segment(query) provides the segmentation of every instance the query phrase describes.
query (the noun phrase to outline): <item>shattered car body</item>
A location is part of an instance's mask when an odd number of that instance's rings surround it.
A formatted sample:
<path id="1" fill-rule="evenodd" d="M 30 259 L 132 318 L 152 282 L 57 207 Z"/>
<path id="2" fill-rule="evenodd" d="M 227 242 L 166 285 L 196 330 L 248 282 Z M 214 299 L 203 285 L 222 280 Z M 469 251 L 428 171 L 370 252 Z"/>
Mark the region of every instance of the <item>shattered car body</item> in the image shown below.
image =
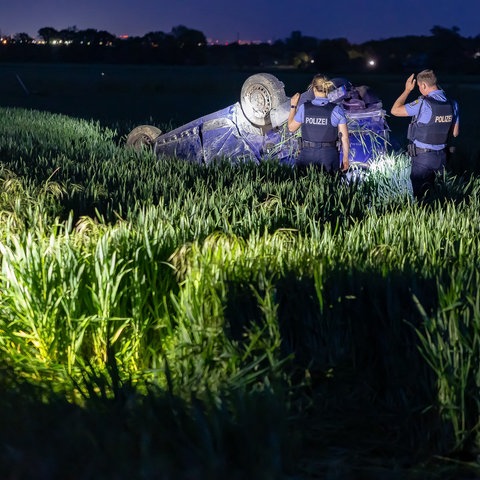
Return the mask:
<path id="1" fill-rule="evenodd" d="M 190 122 L 169 132 L 163 133 L 155 127 L 144 125 L 135 128 L 127 137 L 127 145 L 137 146 L 143 144 L 152 144 L 157 157 L 172 156 L 182 159 L 202 163 L 208 163 L 216 158 L 227 158 L 233 160 L 250 160 L 259 161 L 276 158 L 280 161 L 293 164 L 299 151 L 300 130 L 293 134 L 288 131 L 287 121 L 290 110 L 290 99 L 286 96 L 283 83 L 271 74 L 261 73 L 249 77 L 243 84 L 239 102 Z M 329 95 L 329 100 L 343 106 L 346 114 L 349 130 L 351 163 L 366 167 L 371 158 L 386 150 L 389 139 L 389 131 L 381 101 L 366 86 L 354 87 L 346 79 L 332 79 L 336 87 Z M 299 105 L 314 98 L 313 92 L 308 90 L 300 95 Z"/>

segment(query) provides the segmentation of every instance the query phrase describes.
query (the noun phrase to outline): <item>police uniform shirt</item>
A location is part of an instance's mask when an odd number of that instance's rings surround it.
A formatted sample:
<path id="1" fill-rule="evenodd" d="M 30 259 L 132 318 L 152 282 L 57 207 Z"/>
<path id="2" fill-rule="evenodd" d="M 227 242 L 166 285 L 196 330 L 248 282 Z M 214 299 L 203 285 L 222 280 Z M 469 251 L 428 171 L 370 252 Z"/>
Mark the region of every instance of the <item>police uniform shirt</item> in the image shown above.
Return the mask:
<path id="1" fill-rule="evenodd" d="M 343 110 L 340 106 L 336 105 L 333 110 L 331 116 L 331 122 L 333 127 L 336 127 L 340 124 L 346 124 L 347 122 L 345 114 Z M 305 110 L 304 109 L 304 104 L 301 104 L 298 109 L 294 117 L 294 120 L 299 123 L 304 123 Z M 318 106 L 323 106 L 329 103 L 328 99 L 323 97 L 319 98 L 317 97 L 312 100 L 312 104 Z"/>
<path id="2" fill-rule="evenodd" d="M 421 97 L 412 102 L 405 104 L 405 106 L 408 116 L 416 116 L 419 123 L 427 123 L 430 119 L 432 115 L 432 110 L 428 102 L 423 102 Z M 447 100 L 444 90 L 436 90 L 429 93 L 427 96 L 439 101 L 447 102 Z M 442 150 L 445 146 L 445 144 L 439 145 L 435 145 L 424 143 L 415 139 L 414 142 L 418 147 L 436 150 Z M 458 107 L 457 102 L 453 101 L 453 116 L 454 116 L 452 125 L 455 125 L 458 121 Z"/>

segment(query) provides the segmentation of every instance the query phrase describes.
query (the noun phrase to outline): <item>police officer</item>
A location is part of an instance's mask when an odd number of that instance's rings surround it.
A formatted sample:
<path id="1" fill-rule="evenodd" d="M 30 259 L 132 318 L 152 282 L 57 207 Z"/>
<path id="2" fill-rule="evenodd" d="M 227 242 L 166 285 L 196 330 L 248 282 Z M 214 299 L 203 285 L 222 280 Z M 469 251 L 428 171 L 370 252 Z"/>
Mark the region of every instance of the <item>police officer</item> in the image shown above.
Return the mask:
<path id="1" fill-rule="evenodd" d="M 458 106 L 457 102 L 447 99 L 444 91 L 439 88 L 436 76 L 432 70 L 424 70 L 418 74 L 416 80 L 413 73 L 406 81 L 404 91 L 394 103 L 391 109 L 392 115 L 400 117 L 412 117 L 407 136 L 409 141 L 408 152 L 412 161 L 410 178 L 412 183 L 413 192 L 416 198 L 421 198 L 433 183 L 436 173 L 442 173 L 446 164 L 446 147 L 449 139 L 452 135 L 456 137 L 459 133 L 459 125 Z M 421 95 L 418 99 L 410 103 L 405 103 L 412 89 L 417 85 Z"/>
<path id="2" fill-rule="evenodd" d="M 329 172 L 339 171 L 340 165 L 340 157 L 337 145 L 339 137 L 341 142 L 343 155 L 342 170 L 347 170 L 349 166 L 349 141 L 346 116 L 342 108 L 334 103 L 330 103 L 327 97 L 328 92 L 334 89 L 335 85 L 325 76 L 318 74 L 313 77 L 310 87 L 314 95 L 314 99 L 297 106 L 301 95 L 297 93 L 291 97 L 291 107 L 287 124 L 290 132 L 295 132 L 302 125 L 302 147 L 296 162 L 296 166 L 305 166 L 311 164 L 317 165 Z"/>

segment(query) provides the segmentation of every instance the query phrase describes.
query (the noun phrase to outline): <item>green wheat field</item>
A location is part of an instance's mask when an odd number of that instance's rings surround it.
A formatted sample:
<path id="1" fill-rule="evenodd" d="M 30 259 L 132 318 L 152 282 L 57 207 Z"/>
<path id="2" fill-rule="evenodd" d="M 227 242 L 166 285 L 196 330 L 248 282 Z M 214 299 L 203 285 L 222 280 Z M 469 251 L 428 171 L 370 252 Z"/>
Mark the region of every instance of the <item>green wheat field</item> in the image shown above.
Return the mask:
<path id="1" fill-rule="evenodd" d="M 151 97 L 150 107 L 142 112 L 131 95 L 139 86 L 111 80 L 113 67 L 1 65 L 0 106 L 0 477 L 8 479 L 250 479 L 257 480 L 358 479 L 473 479 L 480 478 L 480 180 L 477 174 L 476 126 L 467 126 L 456 160 L 421 203 L 411 197 L 408 157 L 401 150 L 380 154 L 360 182 L 325 175 L 314 169 L 299 172 L 272 159 L 258 164 L 221 159 L 204 166 L 172 158 L 157 159 L 150 150 L 125 148 L 126 133 L 137 124 L 177 125 L 235 102 L 246 72 L 225 72 L 204 84 L 192 69 L 145 71 L 137 99 Z M 287 72 L 284 79 L 289 95 L 308 83 L 309 75 Z M 403 79 L 376 79 L 395 98 Z M 191 87 L 187 94 L 172 80 L 175 74 Z M 452 89 L 461 92 L 459 80 L 448 79 Z M 461 83 L 472 92 L 476 85 L 468 79 Z"/>

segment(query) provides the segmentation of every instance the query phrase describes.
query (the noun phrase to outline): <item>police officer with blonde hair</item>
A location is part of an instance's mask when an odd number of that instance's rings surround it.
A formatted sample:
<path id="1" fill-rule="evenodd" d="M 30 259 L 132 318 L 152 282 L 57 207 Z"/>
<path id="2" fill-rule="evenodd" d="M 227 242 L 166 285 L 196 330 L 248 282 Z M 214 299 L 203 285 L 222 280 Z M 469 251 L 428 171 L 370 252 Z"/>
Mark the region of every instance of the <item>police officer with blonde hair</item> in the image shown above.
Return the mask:
<path id="1" fill-rule="evenodd" d="M 406 81 L 404 91 L 394 103 L 391 109 L 392 115 L 400 117 L 412 117 L 407 136 L 410 142 L 408 146 L 408 153 L 411 158 L 412 163 L 410 176 L 415 197 L 419 198 L 423 197 L 427 189 L 432 186 L 436 175 L 443 172 L 446 164 L 446 149 L 449 138 L 459 136 L 459 119 L 457 102 L 448 99 L 443 90 L 438 87 L 436 74 L 431 70 L 424 70 L 418 74 L 416 80 L 414 74 L 410 75 Z M 406 103 L 408 97 L 417 84 L 421 97 L 410 103 Z"/>
<path id="2" fill-rule="evenodd" d="M 327 94 L 336 87 L 328 78 L 318 73 L 313 79 L 310 86 L 315 98 L 298 106 L 301 94 L 297 93 L 291 97 L 291 107 L 287 124 L 290 132 L 296 132 L 301 125 L 302 140 L 300 153 L 296 161 L 296 166 L 317 165 L 329 172 L 334 172 L 340 170 L 340 155 L 336 144 L 340 138 L 343 156 L 342 163 L 342 170 L 347 170 L 349 166 L 349 141 L 346 117 L 342 107 L 328 101 Z"/>

